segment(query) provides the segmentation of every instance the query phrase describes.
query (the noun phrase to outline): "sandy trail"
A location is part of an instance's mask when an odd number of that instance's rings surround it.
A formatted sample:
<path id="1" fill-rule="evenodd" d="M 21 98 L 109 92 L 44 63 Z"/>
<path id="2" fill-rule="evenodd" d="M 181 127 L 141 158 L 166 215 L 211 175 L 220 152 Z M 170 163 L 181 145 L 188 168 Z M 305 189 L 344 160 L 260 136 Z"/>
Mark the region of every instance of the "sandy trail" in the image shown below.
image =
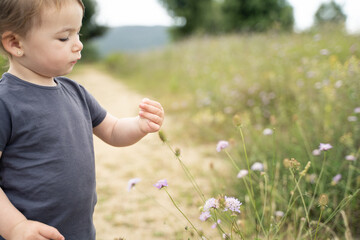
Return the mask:
<path id="1" fill-rule="evenodd" d="M 173 154 L 160 140 L 157 134 L 150 134 L 136 144 L 123 148 L 113 148 L 94 137 L 95 146 L 98 201 L 95 211 L 94 219 L 97 230 L 97 240 L 111 240 L 122 238 L 129 240 L 156 239 L 199 239 L 195 237 L 191 237 L 189 232 L 185 230 L 185 226 L 189 226 L 186 220 L 171 202 L 165 191 L 156 189 L 153 185 L 160 179 L 167 179 L 169 184 L 168 191 L 184 212 L 198 228 L 208 228 L 209 224 L 201 223 L 198 219 L 200 214 L 198 208 L 203 204 L 196 194 L 178 162 Z M 136 116 L 138 109 L 138 105 L 143 97 L 129 89 L 119 81 L 96 69 L 87 67 L 70 76 L 85 87 L 100 103 L 109 112 L 118 117 L 125 117 Z M 206 154 L 210 151 L 214 152 L 214 146 L 193 147 L 189 146 L 181 146 L 182 158 L 195 177 L 205 195 L 209 197 L 210 185 L 216 183 L 216 179 L 208 176 L 208 172 L 212 171 L 209 164 L 215 165 L 216 172 L 222 172 L 228 170 L 218 162 L 225 160 L 215 159 L 213 155 Z M 171 126 L 175 126 L 175 122 L 170 116 L 166 116 L 163 129 L 167 133 L 171 133 Z M 128 193 L 127 186 L 128 180 L 132 178 L 142 178 L 138 185 Z M 208 236 L 214 234 L 206 230 Z"/>

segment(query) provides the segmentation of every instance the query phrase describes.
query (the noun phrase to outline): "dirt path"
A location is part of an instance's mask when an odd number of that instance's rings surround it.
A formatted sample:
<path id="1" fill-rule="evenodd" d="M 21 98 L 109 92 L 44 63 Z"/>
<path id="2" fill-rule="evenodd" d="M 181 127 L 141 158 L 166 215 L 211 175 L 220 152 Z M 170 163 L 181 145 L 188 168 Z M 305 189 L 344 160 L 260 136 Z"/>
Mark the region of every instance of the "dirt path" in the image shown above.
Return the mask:
<path id="1" fill-rule="evenodd" d="M 97 240 L 112 240 L 123 237 L 128 240 L 170 239 L 186 239 L 190 236 L 184 227 L 189 225 L 178 210 L 173 205 L 165 191 L 157 189 L 152 185 L 161 179 L 167 179 L 169 184 L 168 191 L 188 217 L 200 228 L 209 227 L 198 220 L 199 214 L 198 208 L 202 203 L 195 193 L 176 159 L 170 151 L 159 139 L 157 134 L 150 134 L 133 146 L 122 148 L 115 148 L 107 145 L 95 137 L 95 144 L 98 202 L 95 211 L 94 219 L 97 230 Z M 95 69 L 87 67 L 78 72 L 71 77 L 82 85 L 112 114 L 119 117 L 136 116 L 138 109 L 138 104 L 144 96 L 131 91 L 119 81 Z M 227 171 L 223 166 L 217 166 L 219 161 L 205 153 L 210 150 L 214 152 L 214 146 L 208 147 L 200 147 L 182 146 L 182 159 L 196 177 L 197 181 L 205 193 L 209 192 L 209 188 L 216 180 L 209 178 L 206 172 L 211 171 L 210 164 L 215 164 L 216 171 Z M 142 178 L 138 185 L 128 193 L 127 186 L 128 180 L 132 178 Z M 175 126 L 176 122 L 167 115 L 163 128 L 167 132 L 171 132 L 171 126 Z M 195 237 L 190 239 L 199 239 Z M 213 233 L 207 232 L 208 235 Z"/>

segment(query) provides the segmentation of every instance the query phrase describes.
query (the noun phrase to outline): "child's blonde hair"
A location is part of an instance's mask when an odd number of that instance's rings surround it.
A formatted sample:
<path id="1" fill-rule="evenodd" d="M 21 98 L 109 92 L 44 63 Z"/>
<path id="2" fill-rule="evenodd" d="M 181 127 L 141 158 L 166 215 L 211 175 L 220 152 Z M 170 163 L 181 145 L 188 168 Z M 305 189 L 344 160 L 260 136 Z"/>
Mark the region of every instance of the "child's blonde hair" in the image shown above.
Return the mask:
<path id="1" fill-rule="evenodd" d="M 41 24 L 41 17 L 42 11 L 49 7 L 55 7 L 59 9 L 65 4 L 71 1 L 75 1 L 79 3 L 83 10 L 85 10 L 82 0 L 0 0 L 0 40 L 1 40 L 2 36 L 6 31 L 10 31 L 23 37 L 27 36 L 26 35 L 33 26 L 37 24 Z M 1 41 L 0 42 L 0 49 L 7 55 L 8 55 L 3 46 Z"/>

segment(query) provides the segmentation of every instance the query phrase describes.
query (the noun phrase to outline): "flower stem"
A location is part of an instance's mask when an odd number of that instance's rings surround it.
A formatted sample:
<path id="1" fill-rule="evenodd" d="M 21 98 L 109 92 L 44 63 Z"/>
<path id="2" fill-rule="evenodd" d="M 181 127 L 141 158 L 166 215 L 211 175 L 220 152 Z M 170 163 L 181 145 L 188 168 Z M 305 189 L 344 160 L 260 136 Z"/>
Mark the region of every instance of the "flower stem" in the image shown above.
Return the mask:
<path id="1" fill-rule="evenodd" d="M 200 237 L 204 236 L 204 234 L 201 234 L 189 219 L 178 206 L 167 190 L 166 188 L 163 188 L 171 200 L 174 205 L 178 210 L 184 217 L 189 223 L 197 233 Z"/>
<path id="2" fill-rule="evenodd" d="M 318 239 L 317 238 L 317 234 L 319 225 L 322 215 L 323 211 L 323 207 L 321 207 L 321 210 L 319 218 L 317 224 L 315 235 L 314 240 Z"/>

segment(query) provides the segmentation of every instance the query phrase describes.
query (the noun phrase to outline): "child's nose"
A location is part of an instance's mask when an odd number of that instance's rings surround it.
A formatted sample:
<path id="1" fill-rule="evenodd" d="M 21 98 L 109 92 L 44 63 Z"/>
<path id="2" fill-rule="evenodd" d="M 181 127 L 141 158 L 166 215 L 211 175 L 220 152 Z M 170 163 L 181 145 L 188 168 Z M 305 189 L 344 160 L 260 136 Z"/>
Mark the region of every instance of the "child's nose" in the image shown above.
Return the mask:
<path id="1" fill-rule="evenodd" d="M 77 40 L 75 44 L 73 46 L 72 51 L 77 52 L 81 51 L 83 49 L 83 45 L 81 41 L 79 40 Z"/>

